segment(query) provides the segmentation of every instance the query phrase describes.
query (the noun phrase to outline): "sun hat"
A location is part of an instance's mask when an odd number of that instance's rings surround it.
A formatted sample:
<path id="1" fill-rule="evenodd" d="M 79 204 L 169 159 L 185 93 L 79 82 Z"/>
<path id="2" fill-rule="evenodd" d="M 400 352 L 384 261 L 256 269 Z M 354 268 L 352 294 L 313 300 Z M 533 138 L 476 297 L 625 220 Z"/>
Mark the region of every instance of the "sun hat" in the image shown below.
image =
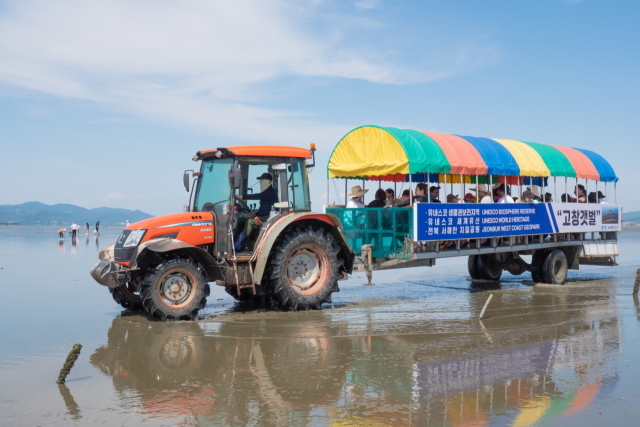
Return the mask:
<path id="1" fill-rule="evenodd" d="M 357 185 L 359 186 L 356 186 L 352 187 L 351 194 L 347 195 L 347 197 L 358 197 L 363 195 L 369 191 L 368 189 L 363 190 L 361 186 Z"/>
<path id="2" fill-rule="evenodd" d="M 453 201 L 453 200 L 458 198 L 458 195 L 449 194 L 448 196 L 447 194 L 447 202 L 449 203 Z"/>
<path id="3" fill-rule="evenodd" d="M 532 186 L 528 186 L 527 189 L 528 190 L 532 192 L 533 196 L 538 197 L 540 197 L 538 189 L 538 186 L 534 186 L 536 185 Z"/>
<path id="4" fill-rule="evenodd" d="M 529 198 L 531 198 L 532 199 L 534 195 L 532 191 L 528 190 L 525 190 L 522 194 L 522 199 Z"/>
<path id="5" fill-rule="evenodd" d="M 468 189 L 471 191 L 478 192 L 490 193 L 491 192 L 487 191 L 487 187 L 483 184 L 479 184 L 476 188 L 472 188 Z"/>

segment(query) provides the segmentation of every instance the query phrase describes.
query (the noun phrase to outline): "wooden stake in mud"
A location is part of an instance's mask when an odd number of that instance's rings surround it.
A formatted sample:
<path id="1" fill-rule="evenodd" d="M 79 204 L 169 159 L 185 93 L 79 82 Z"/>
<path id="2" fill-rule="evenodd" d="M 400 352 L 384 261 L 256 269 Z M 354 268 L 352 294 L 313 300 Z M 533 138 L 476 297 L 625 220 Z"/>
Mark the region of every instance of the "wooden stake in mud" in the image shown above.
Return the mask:
<path id="1" fill-rule="evenodd" d="M 75 362 L 79 356 L 82 348 L 82 344 L 74 344 L 73 348 L 68 355 L 64 364 L 60 372 L 57 382 L 59 384 L 64 384 L 66 378 L 70 372 L 71 368 L 73 367 Z"/>
<path id="2" fill-rule="evenodd" d="M 640 269 L 638 269 L 636 273 L 635 283 L 634 284 L 633 295 L 637 295 L 639 291 L 640 285 Z"/>
<path id="3" fill-rule="evenodd" d="M 490 294 L 489 297 L 486 302 L 479 316 L 479 319 L 482 319 L 483 316 L 487 307 L 493 296 L 494 295 Z"/>

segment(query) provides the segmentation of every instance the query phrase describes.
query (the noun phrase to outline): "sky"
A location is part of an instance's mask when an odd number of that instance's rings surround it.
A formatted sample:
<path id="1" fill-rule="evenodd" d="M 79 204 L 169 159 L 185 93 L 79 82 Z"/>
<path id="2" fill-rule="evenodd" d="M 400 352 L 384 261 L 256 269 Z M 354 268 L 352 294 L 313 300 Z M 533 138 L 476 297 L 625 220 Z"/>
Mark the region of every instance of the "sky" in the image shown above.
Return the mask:
<path id="1" fill-rule="evenodd" d="M 532 141 L 594 150 L 609 160 L 619 177 L 618 201 L 626 212 L 640 210 L 639 182 L 640 86 L 640 1 L 559 0 L 361 0 L 357 1 L 301 0 L 210 1 L 198 0 L 47 0 L 0 0 L 0 205 L 37 201 L 49 204 L 72 203 L 89 209 L 103 206 L 141 210 L 154 215 L 180 212 L 189 199 L 182 183 L 182 171 L 198 167 L 191 159 L 196 151 L 234 145 L 276 144 L 306 147 L 317 143 L 317 167 L 311 172 L 313 207 L 318 210 L 326 199 L 326 163 L 332 149 L 349 130 L 367 124 L 457 134 Z"/>

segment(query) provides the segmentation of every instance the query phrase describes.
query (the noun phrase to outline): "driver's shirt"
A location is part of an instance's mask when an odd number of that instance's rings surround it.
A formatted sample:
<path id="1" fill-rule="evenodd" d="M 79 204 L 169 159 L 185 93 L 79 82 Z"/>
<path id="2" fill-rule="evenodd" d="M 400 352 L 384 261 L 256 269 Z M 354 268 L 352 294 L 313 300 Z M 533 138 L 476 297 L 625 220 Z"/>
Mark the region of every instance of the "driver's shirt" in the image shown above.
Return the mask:
<path id="1" fill-rule="evenodd" d="M 244 195 L 242 199 L 249 200 L 260 200 L 259 208 L 256 214 L 258 217 L 269 216 L 272 206 L 279 201 L 277 190 L 270 185 L 266 190 L 258 194 Z"/>

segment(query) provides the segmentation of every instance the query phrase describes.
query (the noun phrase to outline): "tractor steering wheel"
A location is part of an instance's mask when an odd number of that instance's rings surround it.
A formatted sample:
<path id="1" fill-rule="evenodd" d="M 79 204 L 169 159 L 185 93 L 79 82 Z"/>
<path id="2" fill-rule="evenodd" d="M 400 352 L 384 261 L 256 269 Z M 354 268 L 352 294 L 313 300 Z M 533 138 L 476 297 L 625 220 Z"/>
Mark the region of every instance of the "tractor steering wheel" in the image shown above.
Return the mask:
<path id="1" fill-rule="evenodd" d="M 235 198 L 237 199 L 235 201 L 238 208 L 238 211 L 243 213 L 247 213 L 251 212 L 251 209 L 250 208 L 244 200 L 239 199 Z"/>

